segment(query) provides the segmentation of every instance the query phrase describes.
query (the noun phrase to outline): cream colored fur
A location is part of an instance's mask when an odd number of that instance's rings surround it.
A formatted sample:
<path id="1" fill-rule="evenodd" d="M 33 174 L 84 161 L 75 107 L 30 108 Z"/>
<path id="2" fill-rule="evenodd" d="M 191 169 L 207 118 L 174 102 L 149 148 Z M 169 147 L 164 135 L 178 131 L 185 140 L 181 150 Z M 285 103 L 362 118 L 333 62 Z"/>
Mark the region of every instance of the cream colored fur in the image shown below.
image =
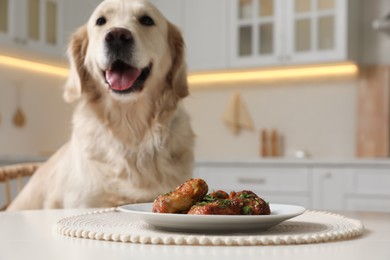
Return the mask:
<path id="1" fill-rule="evenodd" d="M 193 155 L 194 137 L 188 116 L 182 108 L 181 100 L 188 95 L 184 57 L 184 43 L 178 29 L 167 21 L 156 8 L 144 0 L 106 0 L 99 5 L 92 15 L 88 23 L 73 34 L 68 52 L 70 63 L 70 74 L 65 88 L 64 97 L 67 102 L 77 102 L 73 118 L 73 130 L 71 139 L 38 170 L 7 210 L 53 208 L 108 207 L 129 203 L 152 201 L 157 195 L 171 190 L 191 177 L 193 166 Z M 134 36 L 135 46 L 133 52 L 135 62 L 141 67 L 147 66 L 148 61 L 153 63 L 152 70 L 141 92 L 119 95 L 111 92 L 102 73 L 107 68 L 103 42 L 105 33 L 111 27 L 121 27 L 130 30 Z M 155 26 L 147 27 L 140 25 L 137 17 L 146 13 L 155 20 Z M 107 23 L 100 27 L 96 26 L 96 20 L 103 15 L 107 18 Z"/>

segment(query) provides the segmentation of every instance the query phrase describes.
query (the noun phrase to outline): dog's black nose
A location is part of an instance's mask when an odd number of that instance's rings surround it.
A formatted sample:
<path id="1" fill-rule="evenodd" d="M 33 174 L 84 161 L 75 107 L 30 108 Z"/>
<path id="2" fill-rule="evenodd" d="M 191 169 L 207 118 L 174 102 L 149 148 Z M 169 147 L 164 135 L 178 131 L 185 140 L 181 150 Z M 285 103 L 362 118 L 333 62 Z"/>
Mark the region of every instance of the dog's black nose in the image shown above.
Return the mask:
<path id="1" fill-rule="evenodd" d="M 133 40 L 133 38 L 132 34 L 129 30 L 122 28 L 114 28 L 110 30 L 109 30 L 106 35 L 105 38 L 106 43 L 112 46 L 119 47 L 121 47 L 132 44 Z"/>

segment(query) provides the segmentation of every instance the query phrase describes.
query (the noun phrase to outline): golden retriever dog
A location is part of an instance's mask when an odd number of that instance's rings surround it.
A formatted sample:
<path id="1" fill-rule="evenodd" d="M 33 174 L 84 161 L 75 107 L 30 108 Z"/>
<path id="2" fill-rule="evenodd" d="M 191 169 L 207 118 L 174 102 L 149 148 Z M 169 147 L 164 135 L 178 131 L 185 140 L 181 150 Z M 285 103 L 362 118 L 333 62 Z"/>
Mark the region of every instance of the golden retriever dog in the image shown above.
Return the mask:
<path id="1" fill-rule="evenodd" d="M 189 117 L 182 107 L 182 99 L 188 95 L 183 39 L 178 29 L 164 18 L 160 12 L 146 0 L 105 0 L 95 10 L 86 25 L 78 29 L 72 36 L 68 51 L 70 62 L 70 73 L 65 88 L 64 97 L 67 102 L 77 102 L 73 118 L 73 129 L 70 141 L 59 150 L 45 163 L 40 167 L 7 210 L 53 208 L 110 207 L 126 204 L 151 201 L 160 194 L 168 192 L 191 177 L 193 169 L 193 160 L 194 134 L 191 127 Z"/>

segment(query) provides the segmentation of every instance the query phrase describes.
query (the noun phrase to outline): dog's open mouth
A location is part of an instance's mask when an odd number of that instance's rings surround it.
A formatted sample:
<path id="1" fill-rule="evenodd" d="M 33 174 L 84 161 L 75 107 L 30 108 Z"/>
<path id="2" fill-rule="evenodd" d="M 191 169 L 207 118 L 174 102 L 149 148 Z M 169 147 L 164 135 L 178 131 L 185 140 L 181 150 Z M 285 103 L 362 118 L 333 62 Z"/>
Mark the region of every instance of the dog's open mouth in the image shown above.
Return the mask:
<path id="1" fill-rule="evenodd" d="M 118 61 L 113 62 L 109 69 L 104 72 L 105 78 L 110 88 L 113 92 L 121 94 L 125 94 L 130 93 L 135 91 L 139 91 L 143 89 L 144 84 L 148 77 L 152 68 L 152 64 L 150 64 L 146 67 L 142 69 L 135 68 L 131 66 L 120 60 L 116 60 Z"/>

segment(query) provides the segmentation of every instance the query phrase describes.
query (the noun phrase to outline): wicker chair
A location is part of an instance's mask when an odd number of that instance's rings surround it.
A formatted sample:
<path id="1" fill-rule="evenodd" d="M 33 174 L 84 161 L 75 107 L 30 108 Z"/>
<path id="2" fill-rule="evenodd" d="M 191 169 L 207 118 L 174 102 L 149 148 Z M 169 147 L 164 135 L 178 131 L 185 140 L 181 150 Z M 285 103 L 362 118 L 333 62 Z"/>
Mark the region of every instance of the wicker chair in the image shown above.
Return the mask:
<path id="1" fill-rule="evenodd" d="M 20 192 L 23 187 L 23 177 L 30 177 L 42 163 L 25 163 L 19 164 L 11 165 L 0 167 L 0 185 L 1 183 L 0 190 L 4 190 L 5 196 L 4 195 L 5 201 L 4 205 L 4 201 L 0 200 L 0 211 L 5 210 L 12 200 L 16 195 L 11 192 L 13 186 L 12 182 L 15 182 L 17 187 L 17 192 Z"/>

